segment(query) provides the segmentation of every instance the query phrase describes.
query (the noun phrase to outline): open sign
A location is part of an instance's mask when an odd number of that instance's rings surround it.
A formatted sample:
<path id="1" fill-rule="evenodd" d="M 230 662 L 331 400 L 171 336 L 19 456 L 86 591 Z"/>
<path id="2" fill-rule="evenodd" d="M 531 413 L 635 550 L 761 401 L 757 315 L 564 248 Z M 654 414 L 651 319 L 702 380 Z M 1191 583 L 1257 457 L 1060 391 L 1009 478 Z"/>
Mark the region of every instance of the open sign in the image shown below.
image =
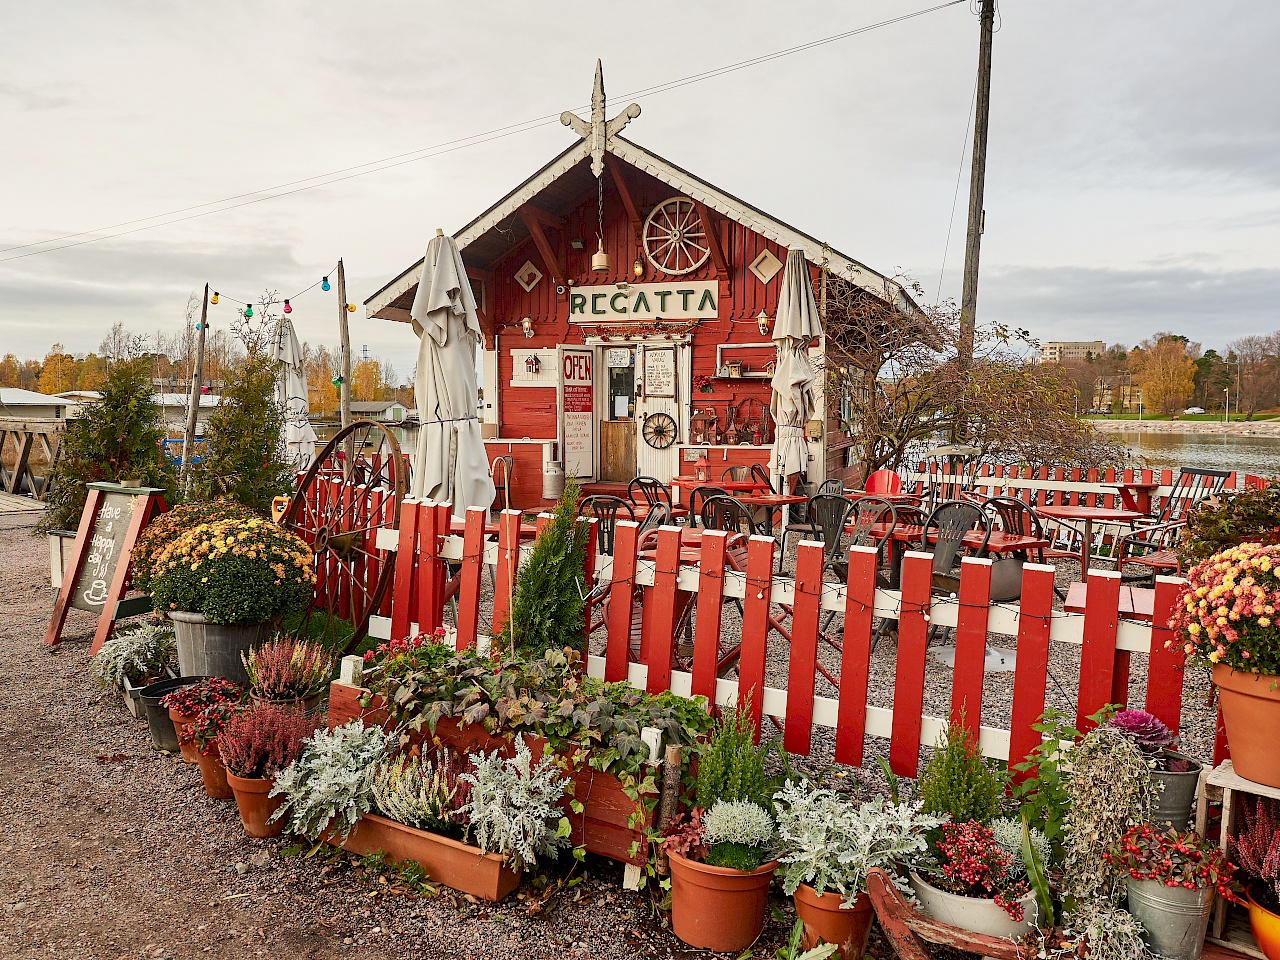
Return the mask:
<path id="1" fill-rule="evenodd" d="M 562 359 L 562 379 L 566 383 L 592 384 L 591 353 L 565 353 Z"/>

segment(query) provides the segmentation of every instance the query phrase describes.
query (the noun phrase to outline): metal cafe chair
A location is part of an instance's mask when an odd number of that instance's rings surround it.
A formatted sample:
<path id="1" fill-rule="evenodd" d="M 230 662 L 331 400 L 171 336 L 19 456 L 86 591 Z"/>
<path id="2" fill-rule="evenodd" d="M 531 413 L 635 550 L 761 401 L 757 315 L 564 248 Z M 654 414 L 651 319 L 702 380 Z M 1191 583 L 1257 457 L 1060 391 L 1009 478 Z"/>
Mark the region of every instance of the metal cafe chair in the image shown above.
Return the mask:
<path id="1" fill-rule="evenodd" d="M 932 539 L 932 578 L 935 591 L 955 594 L 959 588 L 959 576 L 953 572 L 964 546 L 964 537 L 975 529 L 983 533 L 981 544 L 973 552 L 978 555 L 983 554 L 990 535 L 991 522 L 981 506 L 968 501 L 949 501 L 941 504 L 932 511 L 923 527 L 920 548 L 929 551 Z"/>
<path id="2" fill-rule="evenodd" d="M 1222 492 L 1232 472 L 1197 468 L 1182 467 L 1157 516 L 1146 522 L 1138 521 L 1133 532 L 1119 539 L 1116 551 L 1116 570 L 1122 572 L 1122 581 L 1137 582 L 1149 580 L 1162 570 L 1179 570 L 1179 561 L 1174 549 L 1190 514 L 1201 502 Z M 1146 568 L 1142 574 L 1124 575 L 1123 568 L 1127 562 Z"/>
<path id="3" fill-rule="evenodd" d="M 1081 556 L 1077 551 L 1055 550 L 1039 546 L 1005 553 L 993 562 L 990 599 L 1000 601 L 1014 600 L 1020 597 L 1022 567 L 1027 562 L 1043 564 L 1056 560 L 1075 560 L 1078 564 Z M 983 506 L 1002 533 L 1011 536 L 1038 539 L 1048 539 L 1042 521 L 1030 505 L 1014 497 L 999 496 L 987 499 Z M 1055 584 L 1055 592 L 1061 599 L 1066 596 Z"/>
<path id="4" fill-rule="evenodd" d="M 712 485 L 697 486 L 689 493 L 688 524 L 691 528 L 696 527 L 701 512 L 701 508 L 705 501 L 716 496 L 728 496 L 728 491 L 720 487 Z"/>
<path id="5" fill-rule="evenodd" d="M 782 561 L 786 554 L 786 542 L 789 534 L 798 534 L 814 538 L 821 537 L 821 532 L 813 520 L 809 512 L 809 505 L 814 497 L 820 495 L 843 496 L 843 482 L 836 479 L 827 479 L 815 488 L 803 480 L 797 481 L 796 493 L 809 496 L 809 501 L 791 506 L 790 521 L 782 531 L 778 571 L 782 570 Z"/>
<path id="6" fill-rule="evenodd" d="M 726 468 L 722 473 L 722 480 L 743 481 L 750 481 L 752 478 L 751 467 L 747 465 L 734 465 Z"/>
<path id="7" fill-rule="evenodd" d="M 700 518 L 705 529 L 741 533 L 749 537 L 762 534 L 748 507 L 733 497 L 726 495 L 711 496 L 703 502 L 700 511 Z"/>
<path id="8" fill-rule="evenodd" d="M 648 511 L 640 524 L 638 531 L 638 537 L 651 530 L 656 530 L 661 526 L 668 526 L 674 524 L 671 508 L 665 504 L 660 502 L 655 504 L 651 504 Z"/>
<path id="9" fill-rule="evenodd" d="M 669 515 L 679 518 L 685 515 L 687 509 L 683 507 L 677 507 L 673 505 L 670 490 L 665 484 L 655 478 L 647 476 L 636 476 L 628 485 L 628 499 L 634 504 L 644 507 L 646 511 L 660 504 L 666 507 Z"/>
<path id="10" fill-rule="evenodd" d="M 597 553 L 604 555 L 613 556 L 616 528 L 616 524 L 619 519 L 635 520 L 635 515 L 629 502 L 618 497 L 606 495 L 593 495 L 585 498 L 579 504 L 578 515 L 597 518 Z"/>

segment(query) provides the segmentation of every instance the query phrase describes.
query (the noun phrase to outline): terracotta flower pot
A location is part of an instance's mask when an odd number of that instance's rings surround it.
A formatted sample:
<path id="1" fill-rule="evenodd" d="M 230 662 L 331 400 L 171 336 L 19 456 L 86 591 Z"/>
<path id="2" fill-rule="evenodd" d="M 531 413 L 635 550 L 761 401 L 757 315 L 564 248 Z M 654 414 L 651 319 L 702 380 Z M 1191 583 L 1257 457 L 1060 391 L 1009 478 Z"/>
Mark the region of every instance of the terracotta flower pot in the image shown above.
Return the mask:
<path id="1" fill-rule="evenodd" d="M 284 801 L 284 796 L 269 797 L 273 782 L 270 778 L 241 778 L 224 769 L 225 780 L 233 793 L 242 825 L 247 835 L 259 839 L 279 836 L 284 830 L 284 818 L 274 823 L 268 823 L 269 818 Z"/>
<path id="2" fill-rule="evenodd" d="M 234 795 L 229 785 L 225 768 L 215 748 L 212 754 L 198 753 L 197 762 L 207 794 L 214 799 L 233 799 Z"/>
<path id="3" fill-rule="evenodd" d="M 194 743 L 182 743 L 182 736 L 184 729 L 192 724 L 197 719 L 193 716 L 184 716 L 170 708 L 169 715 L 179 739 L 179 746 L 181 757 L 185 763 L 194 764 L 198 763 L 198 750 Z"/>
<path id="4" fill-rule="evenodd" d="M 1268 960 L 1280 960 L 1280 916 L 1258 903 L 1254 895 L 1255 891 L 1250 890 L 1247 895 L 1250 924 L 1259 949 Z"/>
<path id="5" fill-rule="evenodd" d="M 746 949 L 758 938 L 763 926 L 764 912 L 777 861 L 773 860 L 750 872 L 712 866 L 672 853 L 669 858 L 671 872 L 672 928 L 676 936 L 690 946 L 721 952 L 737 952 Z"/>
<path id="6" fill-rule="evenodd" d="M 839 951 L 833 956 L 848 960 L 860 960 L 864 955 L 874 913 L 873 905 L 865 892 L 860 893 L 851 908 L 842 907 L 843 897 L 837 893 L 829 890 L 820 895 L 810 885 L 801 884 L 793 896 L 797 914 L 804 924 L 802 936 L 802 949 L 807 950 L 817 946 L 819 941 L 839 945 Z"/>
<path id="7" fill-rule="evenodd" d="M 1220 663 L 1213 668 L 1212 677 L 1219 690 L 1220 702 L 1234 769 L 1240 777 L 1273 787 L 1280 787 L 1280 752 L 1275 749 L 1275 731 L 1280 728 L 1280 677 L 1240 672 Z"/>

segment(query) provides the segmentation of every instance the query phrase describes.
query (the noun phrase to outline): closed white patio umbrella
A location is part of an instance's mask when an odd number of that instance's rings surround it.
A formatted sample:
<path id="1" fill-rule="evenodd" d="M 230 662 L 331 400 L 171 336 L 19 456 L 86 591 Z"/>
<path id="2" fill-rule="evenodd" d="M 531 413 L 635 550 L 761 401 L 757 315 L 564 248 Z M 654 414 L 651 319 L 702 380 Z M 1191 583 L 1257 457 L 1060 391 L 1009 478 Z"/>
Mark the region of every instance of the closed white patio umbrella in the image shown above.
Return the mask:
<path id="1" fill-rule="evenodd" d="M 410 496 L 437 502 L 451 502 L 454 516 L 463 517 L 468 507 L 490 508 L 496 493 L 488 472 L 484 445 L 480 434 L 475 363 L 476 346 L 482 335 L 473 295 L 456 241 L 439 230 L 427 247 L 422 274 L 411 310 L 413 326 L 420 339 L 415 395 L 420 425 L 417 458 L 413 473 Z"/>
<path id="2" fill-rule="evenodd" d="M 784 272 L 772 337 L 777 351 L 776 368 L 771 381 L 772 391 L 771 410 L 776 426 L 774 465 L 779 476 L 785 478 L 806 471 L 808 453 L 805 437 L 805 426 L 816 414 L 815 372 L 807 354 L 807 343 L 822 336 L 821 322 L 803 250 L 789 250 Z"/>
<path id="3" fill-rule="evenodd" d="M 285 316 L 277 323 L 273 345 L 273 357 L 281 364 L 277 372 L 276 398 L 284 417 L 283 438 L 286 459 L 296 471 L 305 470 L 314 458 L 317 436 L 309 421 L 309 393 L 303 353 L 291 320 Z"/>

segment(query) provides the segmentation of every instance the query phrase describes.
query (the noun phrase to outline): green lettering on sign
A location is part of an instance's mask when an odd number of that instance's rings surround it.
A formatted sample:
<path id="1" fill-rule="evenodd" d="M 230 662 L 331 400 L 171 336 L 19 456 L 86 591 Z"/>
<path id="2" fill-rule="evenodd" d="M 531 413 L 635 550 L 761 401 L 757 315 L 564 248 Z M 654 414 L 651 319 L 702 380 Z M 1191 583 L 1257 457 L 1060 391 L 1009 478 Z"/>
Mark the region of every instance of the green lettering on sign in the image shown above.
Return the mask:
<path id="1" fill-rule="evenodd" d="M 640 291 L 637 295 L 635 303 L 632 309 L 633 314 L 641 315 L 650 311 L 650 306 L 644 292 Z"/>
<path id="2" fill-rule="evenodd" d="M 610 308 L 613 312 L 625 315 L 627 314 L 626 296 L 626 292 L 620 292 L 613 295 L 609 301 Z M 618 304 L 619 297 L 623 299 L 623 303 L 621 307 Z"/>
<path id="3" fill-rule="evenodd" d="M 569 298 L 570 302 L 570 314 L 572 315 L 576 313 L 580 314 L 585 313 L 586 301 L 586 296 L 582 294 L 572 293 Z"/>
<path id="4" fill-rule="evenodd" d="M 654 291 L 655 298 L 657 298 L 659 302 L 658 310 L 665 313 L 665 299 L 671 295 L 671 291 L 667 290 L 662 291 Z"/>
<path id="5" fill-rule="evenodd" d="M 681 309 L 684 311 L 688 311 L 688 301 L 690 297 L 694 295 L 697 291 L 690 289 L 686 289 L 684 290 L 677 290 L 676 293 L 680 295 L 682 299 Z"/>
<path id="6" fill-rule="evenodd" d="M 713 311 L 717 309 L 711 288 L 707 288 L 704 292 L 696 312 L 700 313 L 708 307 Z"/>
<path id="7" fill-rule="evenodd" d="M 608 295 L 603 293 L 591 294 L 591 313 L 602 315 L 607 312 L 602 308 L 598 309 L 597 307 L 598 301 L 606 297 Z"/>

